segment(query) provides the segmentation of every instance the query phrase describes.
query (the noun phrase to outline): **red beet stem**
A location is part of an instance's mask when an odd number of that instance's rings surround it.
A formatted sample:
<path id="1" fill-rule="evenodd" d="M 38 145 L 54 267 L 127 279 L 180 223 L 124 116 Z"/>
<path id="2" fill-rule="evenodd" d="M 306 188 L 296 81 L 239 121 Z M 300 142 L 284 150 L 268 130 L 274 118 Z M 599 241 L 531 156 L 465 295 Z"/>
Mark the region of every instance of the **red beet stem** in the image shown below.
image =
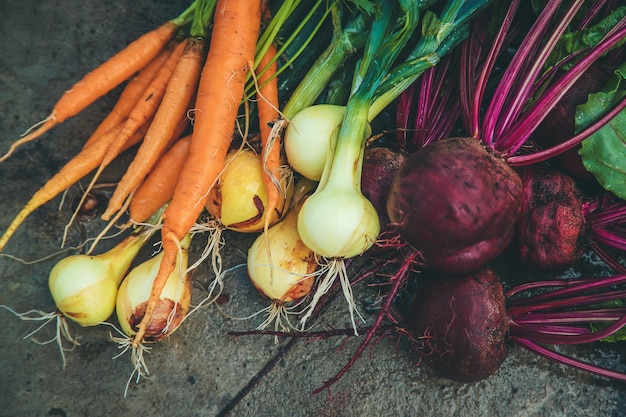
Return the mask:
<path id="1" fill-rule="evenodd" d="M 562 287 L 574 285 L 586 281 L 582 280 L 571 280 L 556 279 L 552 280 L 540 281 L 533 282 L 529 282 L 517 285 L 513 287 L 505 292 L 505 297 L 508 299 L 519 293 L 535 289 L 539 289 L 549 287 Z M 523 302 L 524 300 L 520 301 Z"/>
<path id="2" fill-rule="evenodd" d="M 513 28 L 512 23 L 520 2 L 516 0 L 511 2 L 496 36 L 489 50 L 485 56 L 482 46 L 486 32 L 484 22 L 477 20 L 476 26 L 481 25 L 477 30 L 477 36 L 472 36 L 461 46 L 461 51 L 460 92 L 460 102 L 465 126 L 471 138 L 478 138 L 480 133 L 480 119 L 481 105 L 487 85 L 488 80 L 497 58 L 509 38 L 510 33 Z M 474 70 L 479 62 L 484 62 L 478 77 L 474 75 Z M 491 142 L 485 141 L 486 146 L 490 146 Z"/>
<path id="3" fill-rule="evenodd" d="M 622 381 L 626 381 L 626 374 L 589 364 L 555 352 L 526 339 L 517 337 L 511 337 L 510 339 L 521 346 L 537 354 L 565 365 L 585 371 L 594 374 L 613 379 Z"/>
<path id="4" fill-rule="evenodd" d="M 510 322 L 514 322 L 516 325 L 523 326 L 536 324 L 537 325 L 567 325 L 583 323 L 598 323 L 613 322 L 621 318 L 626 312 L 626 308 L 603 308 L 597 309 L 540 313 L 532 313 L 516 315 L 515 317 L 510 317 Z"/>
<path id="5" fill-rule="evenodd" d="M 562 297 L 581 293 L 588 291 L 609 287 L 626 283 L 626 274 L 615 275 L 615 276 L 599 278 L 589 278 L 570 281 L 564 279 L 561 286 L 565 286 L 565 288 L 548 293 L 534 296 L 516 301 L 512 301 L 510 305 L 515 305 L 532 302 L 542 301 L 548 299 Z M 540 281 L 534 284 L 535 289 L 542 287 L 546 288 L 553 287 L 553 279 L 548 281 Z M 513 294 L 517 292 L 515 287 L 506 294 Z M 544 286 L 539 284 L 545 283 Z"/>
<path id="6" fill-rule="evenodd" d="M 626 35 L 626 18 L 614 28 L 614 32 L 607 36 L 599 43 L 571 69 L 563 74 L 560 79 L 553 84 L 549 88 L 516 123 L 507 128 L 500 137 L 505 138 L 496 148 L 511 155 L 520 149 L 533 132 L 549 112 L 579 78 L 593 63 L 610 49 L 623 40 Z M 573 138 L 565 142 L 567 146 L 562 144 L 558 146 L 559 152 L 549 156 L 553 156 L 576 145 L 591 133 L 581 139 L 581 132 Z M 615 108 L 620 108 L 624 101 L 622 101 Z M 616 115 L 614 107 L 610 113 Z M 587 128 L 583 131 L 588 133 L 591 129 Z M 597 126 L 596 122 L 591 126 Z"/>
<path id="7" fill-rule="evenodd" d="M 517 52 L 507 67 L 504 75 L 496 90 L 485 115 L 483 135 L 496 149 L 503 151 L 508 149 L 509 139 L 505 134 L 523 111 L 534 92 L 534 84 L 551 52 L 559 39 L 583 3 L 582 0 L 572 2 L 553 30 L 547 34 L 549 24 L 560 5 L 558 1 L 549 1 L 524 39 Z M 539 48 L 540 44 L 545 42 L 544 46 Z M 509 93 L 515 90 L 515 94 Z"/>
<path id="8" fill-rule="evenodd" d="M 608 112 L 599 119 L 579 133 L 567 140 L 557 145 L 547 149 L 526 154 L 511 156 L 506 161 L 513 166 L 523 166 L 545 161 L 553 157 L 561 154 L 577 145 L 603 127 L 626 108 L 626 97 L 624 97 Z M 522 134 L 520 129 L 527 129 L 528 135 L 524 134 L 525 138 L 518 140 L 518 144 L 514 148 L 519 149 L 538 124 L 543 120 L 543 116 L 548 113 L 545 108 L 542 111 L 547 113 L 534 112 L 539 117 L 532 122 L 532 126 L 520 126 L 517 131 Z M 549 105 L 550 110 L 554 105 Z"/>
<path id="9" fill-rule="evenodd" d="M 460 112 L 460 104 L 456 96 L 456 90 L 457 84 L 453 78 L 451 64 L 453 55 L 446 55 L 441 60 L 439 64 L 429 69 L 405 91 L 400 96 L 397 107 L 396 122 L 400 129 L 397 136 L 397 141 L 400 147 L 408 152 L 412 152 L 435 141 L 448 137 L 454 124 L 457 120 Z M 409 120 L 415 121 L 410 125 Z"/>
<path id="10" fill-rule="evenodd" d="M 512 324 L 509 328 L 509 336 L 519 336 L 527 338 L 539 343 L 557 344 L 564 345 L 569 345 L 589 343 L 598 341 L 610 336 L 623 328 L 626 324 L 626 315 L 622 315 L 620 318 L 601 330 L 592 331 L 585 328 L 583 332 L 575 331 L 575 327 L 570 328 L 571 334 L 567 334 L 562 327 L 559 332 L 555 331 L 551 333 L 543 331 L 538 331 L 539 327 L 533 330 L 533 326 L 527 326 L 519 327 Z"/>

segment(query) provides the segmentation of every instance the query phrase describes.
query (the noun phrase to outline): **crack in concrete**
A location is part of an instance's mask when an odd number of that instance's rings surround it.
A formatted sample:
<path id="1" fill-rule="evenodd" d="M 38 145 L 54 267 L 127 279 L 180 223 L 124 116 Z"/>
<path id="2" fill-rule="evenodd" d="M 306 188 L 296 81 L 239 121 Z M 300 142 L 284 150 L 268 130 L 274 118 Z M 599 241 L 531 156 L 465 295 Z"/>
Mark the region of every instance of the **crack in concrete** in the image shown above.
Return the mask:
<path id="1" fill-rule="evenodd" d="M 283 346 L 279 350 L 248 382 L 217 414 L 216 417 L 227 417 L 234 409 L 262 380 L 265 376 L 269 374 L 280 361 L 296 344 L 296 338 L 292 338 Z"/>

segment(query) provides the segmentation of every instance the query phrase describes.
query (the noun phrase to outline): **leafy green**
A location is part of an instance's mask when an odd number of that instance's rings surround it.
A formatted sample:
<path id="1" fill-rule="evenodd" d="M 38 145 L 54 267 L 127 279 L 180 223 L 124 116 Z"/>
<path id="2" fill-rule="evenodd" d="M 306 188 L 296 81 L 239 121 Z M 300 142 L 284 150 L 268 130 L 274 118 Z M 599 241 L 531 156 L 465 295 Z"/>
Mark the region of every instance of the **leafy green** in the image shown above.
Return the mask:
<path id="1" fill-rule="evenodd" d="M 626 110 L 624 110 L 594 134 L 582 142 L 582 146 L 579 152 L 582 158 L 585 168 L 594 175 L 600 184 L 606 189 L 622 199 L 626 199 Z M 607 111 L 611 109 L 616 103 L 626 95 L 626 62 L 615 70 L 613 76 L 602 91 L 589 95 L 588 101 L 584 104 L 577 107 L 575 120 L 575 125 L 578 132 L 591 124 Z"/>
<path id="2" fill-rule="evenodd" d="M 626 340 L 626 329 L 624 327 L 609 336 L 600 340 L 603 342 L 608 342 L 612 343 Z M 603 303 L 602 306 L 605 307 L 615 307 L 617 308 L 624 307 L 624 303 L 620 300 L 612 300 L 614 301 Z M 592 331 L 597 331 L 606 328 L 609 324 L 599 323 L 592 323 L 590 327 L 591 327 Z"/>
<path id="3" fill-rule="evenodd" d="M 622 6 L 616 8 L 606 17 L 593 26 L 586 27 L 582 30 L 565 33 L 559 40 L 546 63 L 547 68 L 553 67 L 566 57 L 596 45 L 608 33 L 626 16 L 626 6 Z M 575 64 L 575 59 L 564 65 L 562 69 L 566 70 Z"/>
<path id="4" fill-rule="evenodd" d="M 344 3 L 349 6 L 348 4 L 350 3 L 355 6 L 358 11 L 363 12 L 369 15 L 373 15 L 375 13 L 378 6 L 376 2 L 369 0 L 349 0 Z"/>

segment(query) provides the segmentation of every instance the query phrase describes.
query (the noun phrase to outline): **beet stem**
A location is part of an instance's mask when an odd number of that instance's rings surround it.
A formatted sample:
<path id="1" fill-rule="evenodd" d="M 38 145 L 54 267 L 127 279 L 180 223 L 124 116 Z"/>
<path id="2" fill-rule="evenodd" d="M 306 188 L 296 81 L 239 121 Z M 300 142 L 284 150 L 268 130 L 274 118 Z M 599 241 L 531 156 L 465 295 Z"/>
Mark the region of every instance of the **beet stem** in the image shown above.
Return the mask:
<path id="1" fill-rule="evenodd" d="M 605 338 L 613 334 L 623 328 L 626 323 L 626 313 L 618 320 L 612 323 L 603 329 L 583 334 L 573 335 L 568 335 L 558 334 L 552 335 L 538 332 L 526 331 L 513 325 L 510 329 L 510 336 L 515 336 L 521 333 L 533 334 L 533 340 L 540 343 L 561 344 L 579 344 L 595 342 Z"/>
<path id="2" fill-rule="evenodd" d="M 324 339 L 339 336 L 354 336 L 354 327 L 348 328 L 313 331 L 280 331 L 264 329 L 257 329 L 245 331 L 231 331 L 227 332 L 227 335 L 237 336 L 258 335 L 268 335 L 280 337 L 300 338 L 319 339 Z M 382 325 L 376 330 L 376 334 L 382 336 L 395 327 L 390 325 L 386 326 Z M 366 327 L 360 327 L 356 329 L 360 333 L 364 333 L 370 330 L 371 326 Z"/>
<path id="3" fill-rule="evenodd" d="M 508 148 L 508 144 L 513 143 L 521 145 L 528 137 L 529 135 L 516 142 L 511 142 L 506 133 L 517 120 L 532 96 L 535 90 L 536 82 L 546 62 L 557 43 L 573 18 L 584 1 L 574 1 L 549 35 L 547 40 L 543 40 L 544 27 L 540 25 L 541 31 L 536 39 L 537 42 L 546 41 L 543 46 L 535 55 L 527 54 L 522 54 L 520 60 L 522 65 L 526 66 L 531 63 L 530 68 L 524 68 L 520 66 L 521 73 L 525 74 L 524 78 L 515 86 L 507 88 L 507 91 L 517 91 L 512 96 L 512 101 L 506 106 L 504 116 L 498 117 L 498 127 L 494 134 L 495 140 L 494 147 L 502 152 Z M 513 154 L 519 146 L 507 153 Z M 534 44 L 531 44 L 533 48 L 538 47 Z M 561 94 L 561 96 L 565 94 L 564 90 Z M 502 143 L 506 146 L 502 146 L 498 143 Z M 535 29 L 531 27 L 531 32 Z M 513 77 L 517 77 L 516 73 Z"/>
<path id="4" fill-rule="evenodd" d="M 592 240 L 589 244 L 593 250 L 601 259 L 605 263 L 619 273 L 622 274 L 626 273 L 626 268 L 622 265 L 615 259 L 602 247 L 596 242 Z"/>
<path id="5" fill-rule="evenodd" d="M 626 238 L 620 236 L 615 234 L 608 230 L 601 228 L 592 228 L 592 237 L 599 242 L 610 246 L 614 248 L 622 250 L 626 250 Z"/>
<path id="6" fill-rule="evenodd" d="M 510 339 L 526 349 L 542 356 L 560 363 L 566 365 L 588 372 L 605 377 L 621 381 L 626 381 L 626 374 L 600 367 L 583 362 L 558 353 L 543 347 L 529 340 L 512 336 Z"/>
<path id="7" fill-rule="evenodd" d="M 510 317 L 510 321 L 518 325 L 543 324 L 566 324 L 589 323 L 602 323 L 617 320 L 626 313 L 626 308 L 606 308 L 602 309 L 597 309 L 577 311 L 554 312 L 548 313 L 532 313 Z"/>
<path id="8" fill-rule="evenodd" d="M 518 327 L 511 323 L 511 334 L 518 336 L 522 336 L 530 340 L 533 340 L 537 342 L 542 342 L 544 335 L 548 337 L 553 336 L 559 337 L 587 335 L 592 333 L 591 329 L 587 327 L 563 325 L 525 325 Z"/>
<path id="9" fill-rule="evenodd" d="M 478 138 L 479 134 L 481 104 L 483 99 L 488 82 L 489 76 L 491 74 L 497 58 L 504 44 L 512 24 L 513 19 L 519 5 L 519 0 L 511 2 L 507 11 L 506 15 L 493 43 L 484 61 L 484 64 L 476 81 L 473 78 L 473 59 L 476 55 L 470 48 L 475 42 L 468 42 L 461 52 L 466 56 L 461 62 L 470 68 L 461 70 L 462 95 L 461 100 L 466 103 L 464 114 L 469 114 L 468 127 L 471 138 Z M 476 88 L 470 103 L 469 96 L 474 88 L 474 84 Z M 491 143 L 489 140 L 484 143 L 490 147 Z"/>
<path id="10" fill-rule="evenodd" d="M 608 0 L 596 0 L 591 7 L 585 16 L 577 26 L 576 31 L 582 30 L 590 24 L 591 22 L 598 14 L 607 1 Z"/>
<path id="11" fill-rule="evenodd" d="M 626 95 L 607 113 L 591 125 L 571 138 L 553 147 L 532 153 L 512 156 L 508 158 L 507 162 L 513 166 L 521 166 L 533 164 L 547 160 L 564 152 L 572 148 L 596 132 L 603 127 L 626 108 Z M 527 137 L 520 139 L 516 138 L 519 145 L 516 150 L 521 146 L 534 130 L 553 106 L 548 104 L 545 109 L 539 106 L 532 110 L 537 117 L 533 120 L 529 116 L 528 120 L 532 120 L 526 126 L 514 126 L 511 130 L 511 135 L 518 133 Z M 622 36 L 626 35 L 625 29 Z M 521 133 L 524 128 L 526 133 Z M 528 127 L 531 123 L 534 127 Z M 534 111 L 538 109 L 541 111 Z"/>
<path id="12" fill-rule="evenodd" d="M 575 297 L 569 297 L 564 299 L 550 300 L 545 301 L 542 303 L 536 303 L 513 307 L 508 310 L 511 316 L 523 314 L 535 311 L 546 310 L 560 308 L 572 308 L 584 305 L 589 305 L 604 302 L 618 300 L 626 298 L 626 291 L 622 290 L 595 294 L 583 295 Z"/>
<path id="13" fill-rule="evenodd" d="M 587 291 L 603 288 L 626 283 L 626 273 L 606 278 L 597 278 L 581 280 L 576 280 L 573 285 L 564 280 L 562 286 L 566 287 L 549 293 L 534 296 L 524 299 L 511 302 L 511 305 L 518 306 L 523 305 L 528 306 L 528 304 L 537 305 L 538 302 L 546 300 L 550 300 L 554 301 L 555 298 L 581 293 Z M 540 288 L 540 283 L 547 283 L 546 287 L 552 286 L 553 280 L 539 282 L 532 288 Z M 515 288 L 514 288 L 507 293 L 516 293 Z"/>
<path id="14" fill-rule="evenodd" d="M 572 68 L 568 71 L 543 94 L 530 108 L 523 117 L 501 135 L 507 140 L 499 150 L 506 151 L 510 156 L 519 149 L 536 129 L 550 111 L 584 72 L 599 58 L 615 45 L 623 40 L 626 35 L 626 18 L 615 26 L 613 33 L 607 36 L 594 47 Z M 612 115 L 609 119 L 605 116 L 600 119 L 605 122 L 599 126 L 597 122 L 592 125 L 570 139 L 552 148 L 549 156 L 554 156 L 570 148 L 585 139 L 605 124 L 623 109 L 624 99 L 606 115 Z M 538 162 L 546 159 L 547 150 L 530 155 L 540 154 L 544 159 L 534 159 L 533 162 Z"/>
<path id="15" fill-rule="evenodd" d="M 514 105 L 506 106 L 509 96 L 523 69 L 535 58 L 533 54 L 545 35 L 546 30 L 552 17 L 557 10 L 561 2 L 552 0 L 547 3 L 521 44 L 505 71 L 503 77 L 498 85 L 488 106 L 484 118 L 482 137 L 488 144 L 492 144 L 498 149 L 497 131 L 496 124 L 503 122 L 508 127 L 508 120 L 518 115 L 512 113 L 519 111 Z M 543 63 L 536 61 L 533 70 L 527 71 L 528 77 L 535 76 Z M 522 88 L 515 96 L 526 99 L 526 94 Z M 572 5 L 572 9 L 580 7 L 582 0 L 578 0 Z M 506 107 L 509 107 L 504 117 L 500 116 Z"/>
<path id="16" fill-rule="evenodd" d="M 569 286 L 585 282 L 584 280 L 573 280 L 554 279 L 556 280 L 541 281 L 531 282 L 520 284 L 512 288 L 505 292 L 505 298 L 509 299 L 513 296 L 519 293 L 534 289 L 549 287 L 562 287 Z M 521 299 L 523 300 L 513 301 L 511 304 L 523 303 L 527 299 Z"/>

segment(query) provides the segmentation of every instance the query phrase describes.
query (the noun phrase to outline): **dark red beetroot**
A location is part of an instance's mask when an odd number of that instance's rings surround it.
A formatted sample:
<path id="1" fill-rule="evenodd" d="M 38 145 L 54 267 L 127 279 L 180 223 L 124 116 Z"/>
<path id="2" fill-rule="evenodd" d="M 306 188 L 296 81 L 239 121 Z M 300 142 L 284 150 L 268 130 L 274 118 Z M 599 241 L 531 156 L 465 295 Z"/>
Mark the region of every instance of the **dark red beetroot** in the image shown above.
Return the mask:
<path id="1" fill-rule="evenodd" d="M 594 365 L 565 355 L 542 345 L 576 345 L 596 342 L 609 337 L 626 326 L 626 308 L 614 301 L 623 300 L 626 293 L 626 275 L 565 280 L 553 280 L 537 281 L 520 284 L 504 292 L 497 276 L 488 268 L 470 274 L 430 276 L 416 296 L 400 333 L 408 334 L 413 348 L 417 350 L 425 363 L 441 376 L 461 382 L 470 382 L 484 379 L 495 373 L 504 360 L 507 353 L 505 342 L 509 340 L 535 353 L 568 366 L 620 381 L 626 381 L 625 373 Z"/>
<path id="2" fill-rule="evenodd" d="M 521 179 L 507 163 L 489 153 L 479 141 L 461 138 L 453 138 L 438 141 L 418 150 L 409 156 L 394 179 L 387 202 L 387 212 L 392 222 L 397 224 L 399 232 L 406 241 L 423 254 L 428 265 L 441 271 L 452 273 L 466 273 L 480 268 L 500 255 L 512 241 L 515 223 L 520 213 L 522 188 Z"/>
<path id="3" fill-rule="evenodd" d="M 563 269 L 572 266 L 582 256 L 585 227 L 585 218 L 583 212 L 583 198 L 574 180 L 563 173 L 544 165 L 537 164 L 518 168 L 517 171 L 523 182 L 522 212 L 516 225 L 514 238 L 512 244 L 512 253 L 521 263 L 534 269 L 547 271 Z"/>
<path id="4" fill-rule="evenodd" d="M 497 276 L 490 269 L 482 269 L 473 273 L 464 275 L 441 275 L 424 277 L 426 283 L 415 299 L 408 318 L 410 337 L 413 346 L 422 356 L 424 361 L 441 376 L 461 382 L 472 382 L 486 378 L 496 372 L 506 357 L 505 339 L 507 330 L 507 317 L 503 288 Z"/>
<path id="5" fill-rule="evenodd" d="M 386 210 L 386 202 L 391 182 L 406 158 L 406 154 L 398 150 L 393 150 L 387 147 L 379 146 L 380 147 L 365 148 L 362 168 L 361 189 L 364 195 L 373 205 L 379 215 L 381 224 L 386 224 L 388 221 Z"/>

